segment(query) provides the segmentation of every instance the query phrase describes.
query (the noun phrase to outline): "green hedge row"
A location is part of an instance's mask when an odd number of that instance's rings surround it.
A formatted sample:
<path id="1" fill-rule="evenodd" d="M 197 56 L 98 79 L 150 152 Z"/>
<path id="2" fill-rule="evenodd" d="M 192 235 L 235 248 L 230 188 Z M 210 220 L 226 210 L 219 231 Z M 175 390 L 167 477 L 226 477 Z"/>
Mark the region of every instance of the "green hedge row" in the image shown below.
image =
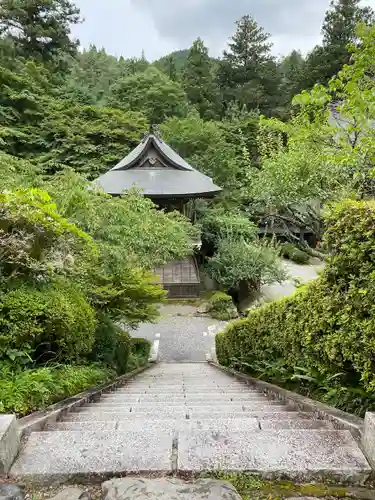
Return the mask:
<path id="1" fill-rule="evenodd" d="M 298 247 L 291 243 L 283 243 L 280 245 L 281 251 L 281 255 L 285 258 L 294 262 L 298 264 L 306 264 L 310 261 L 310 256 L 305 252 L 298 248 Z"/>
<path id="2" fill-rule="evenodd" d="M 331 209 L 327 215 L 327 229 L 325 243 L 330 252 L 331 257 L 321 277 L 297 291 L 294 296 L 264 306 L 250 313 L 248 317 L 232 324 L 216 338 L 216 349 L 219 362 L 224 365 L 233 365 L 242 370 L 261 375 L 276 382 L 298 383 L 307 391 L 324 394 L 332 404 L 361 413 L 368 407 L 375 408 L 375 202 L 362 202 L 346 201 Z"/>

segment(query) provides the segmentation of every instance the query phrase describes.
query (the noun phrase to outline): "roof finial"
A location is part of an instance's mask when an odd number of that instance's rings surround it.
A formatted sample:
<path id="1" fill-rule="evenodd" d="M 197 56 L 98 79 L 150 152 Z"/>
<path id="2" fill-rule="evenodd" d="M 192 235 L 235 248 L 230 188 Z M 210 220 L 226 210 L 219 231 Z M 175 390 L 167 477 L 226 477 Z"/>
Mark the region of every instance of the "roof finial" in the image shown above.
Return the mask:
<path id="1" fill-rule="evenodd" d="M 150 124 L 150 128 L 149 133 L 154 135 L 159 138 L 160 138 L 159 128 L 158 125 L 154 124 Z"/>

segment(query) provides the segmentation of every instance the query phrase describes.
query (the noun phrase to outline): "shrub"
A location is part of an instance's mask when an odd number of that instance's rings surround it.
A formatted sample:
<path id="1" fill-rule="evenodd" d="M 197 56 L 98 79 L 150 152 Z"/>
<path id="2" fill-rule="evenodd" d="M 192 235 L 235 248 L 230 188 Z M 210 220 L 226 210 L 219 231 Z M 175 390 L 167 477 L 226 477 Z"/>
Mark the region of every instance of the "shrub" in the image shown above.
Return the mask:
<path id="1" fill-rule="evenodd" d="M 147 364 L 149 359 L 151 348 L 151 343 L 145 339 L 141 338 L 131 338 L 131 350 L 129 358 L 128 371 L 132 371 L 143 366 Z"/>
<path id="2" fill-rule="evenodd" d="M 250 313 L 247 319 L 237 321 L 216 337 L 217 354 L 220 364 L 233 365 L 257 374 L 259 363 L 273 363 L 277 361 L 294 379 L 303 377 L 295 373 L 298 367 L 317 374 L 311 378 L 311 387 L 324 388 L 325 398 L 334 393 L 340 395 L 334 403 L 345 409 L 353 409 L 359 413 L 364 411 L 363 401 L 375 401 L 375 202 L 362 202 L 346 201 L 330 209 L 326 216 L 328 227 L 325 240 L 332 253 L 327 266 L 319 279 L 297 290 L 294 296 L 264 306 Z M 357 397 L 355 407 L 351 407 L 354 393 Z M 317 384 L 318 377 L 325 381 Z M 343 392 L 351 397 L 343 397 Z"/>
<path id="3" fill-rule="evenodd" d="M 271 283 L 277 281 L 282 281 L 286 276 L 277 252 L 270 243 L 262 242 L 254 242 L 248 243 L 243 240 L 229 240 L 222 240 L 215 255 L 209 259 L 207 268 L 210 276 L 227 289 L 236 288 L 240 283 L 244 281 L 248 282 L 251 288 L 258 289 L 261 284 Z"/>
<path id="4" fill-rule="evenodd" d="M 299 264 L 306 264 L 309 262 L 310 256 L 305 252 L 301 250 L 297 247 L 291 243 L 285 243 L 281 244 L 281 253 L 284 258 L 291 260 L 296 263 Z"/>
<path id="5" fill-rule="evenodd" d="M 99 361 L 116 370 L 119 376 L 127 372 L 127 368 L 128 360 L 130 352 L 130 335 L 125 332 L 108 317 L 103 315 L 99 315 L 98 322 L 95 334 L 95 341 L 91 356 L 92 360 Z"/>
<path id="6" fill-rule="evenodd" d="M 37 362 L 42 362 L 52 358 L 59 361 L 66 361 L 71 362 L 91 352 L 94 343 L 95 321 L 96 323 L 95 313 L 79 290 L 62 279 L 49 285 L 43 286 L 38 289 L 28 287 L 24 285 L 0 295 L 0 357 L 5 358 L 14 350 L 27 352 Z"/>
<path id="7" fill-rule="evenodd" d="M 87 366 L 63 366 L 56 368 L 41 368 L 13 374 L 4 370 L 0 373 L 0 413 L 15 413 L 19 416 L 23 416 L 33 411 L 40 410 L 51 404 L 66 398 L 77 394 L 91 387 L 99 385 L 112 379 L 115 375 L 111 370 L 95 365 Z"/>
<path id="8" fill-rule="evenodd" d="M 137 358 L 145 360 L 145 362 L 149 359 L 151 348 L 151 344 L 148 340 L 141 338 L 133 338 L 135 337 L 131 338 L 131 351 Z"/>
<path id="9" fill-rule="evenodd" d="M 0 267 L 2 282 L 11 286 L 12 281 L 20 279 L 39 282 L 49 281 L 54 274 L 64 275 L 72 272 L 77 258 L 82 255 L 92 253 L 94 247 L 91 237 L 69 222 L 58 213 L 48 193 L 39 189 L 23 189 L 17 191 L 0 193 L 0 244 L 2 249 Z"/>
<path id="10" fill-rule="evenodd" d="M 222 292 L 216 292 L 210 297 L 207 309 L 207 311 L 213 318 L 224 321 L 229 320 L 238 316 L 237 310 L 233 302 L 232 297 Z"/>
<path id="11" fill-rule="evenodd" d="M 128 369 L 128 362 L 131 349 L 131 339 L 128 333 L 118 329 L 117 344 L 115 354 L 115 362 L 118 375 L 125 374 Z"/>
<path id="12" fill-rule="evenodd" d="M 216 247 L 221 240 L 230 238 L 237 240 L 243 239 L 247 241 L 254 241 L 257 237 L 258 230 L 255 224 L 246 216 L 240 213 L 232 212 L 228 212 L 222 209 L 211 210 L 206 211 L 203 216 L 199 221 L 202 229 L 202 237 L 205 242 L 214 244 Z"/>

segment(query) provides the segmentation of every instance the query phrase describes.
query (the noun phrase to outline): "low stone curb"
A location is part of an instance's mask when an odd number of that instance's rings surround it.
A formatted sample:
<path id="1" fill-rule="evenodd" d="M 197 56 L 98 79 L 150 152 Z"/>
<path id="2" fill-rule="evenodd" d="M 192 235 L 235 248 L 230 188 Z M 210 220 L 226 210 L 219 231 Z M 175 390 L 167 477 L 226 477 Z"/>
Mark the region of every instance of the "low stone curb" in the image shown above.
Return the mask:
<path id="1" fill-rule="evenodd" d="M 108 383 L 103 384 L 97 387 L 93 388 L 54 404 L 41 411 L 35 412 L 27 416 L 17 420 L 22 437 L 31 433 L 39 431 L 48 425 L 54 423 L 67 414 L 75 408 L 91 402 L 99 397 L 104 393 L 115 389 L 122 385 L 128 380 L 148 369 L 154 364 L 149 363 L 145 366 L 123 375 Z"/>
<path id="2" fill-rule="evenodd" d="M 214 362 L 208 362 L 213 366 L 225 373 L 231 374 L 237 378 L 245 381 L 251 385 L 257 388 L 274 399 L 284 401 L 300 411 L 305 412 L 312 412 L 316 415 L 317 419 L 328 420 L 332 423 L 335 429 L 340 430 L 349 430 L 360 445 L 360 443 L 364 428 L 364 419 L 338 409 L 334 408 L 291 391 L 287 390 L 275 385 L 236 371 L 236 370 L 222 366 Z"/>

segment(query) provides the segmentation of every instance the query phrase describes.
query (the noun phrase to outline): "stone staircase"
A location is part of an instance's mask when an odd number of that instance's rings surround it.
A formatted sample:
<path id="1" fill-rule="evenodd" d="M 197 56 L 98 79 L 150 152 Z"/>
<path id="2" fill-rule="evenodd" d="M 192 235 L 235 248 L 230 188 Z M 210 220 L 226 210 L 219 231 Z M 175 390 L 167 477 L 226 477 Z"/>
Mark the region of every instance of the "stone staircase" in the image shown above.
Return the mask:
<path id="1" fill-rule="evenodd" d="M 366 479 L 370 472 L 370 467 L 349 431 L 335 430 L 330 422 L 313 418 L 315 414 L 299 412 L 279 401 L 270 400 L 246 384 L 206 363 L 157 364 L 114 392 L 104 394 L 100 400 L 79 408 L 44 431 L 31 433 L 11 471 L 13 477 L 38 481 L 65 480 L 93 474 L 108 475 L 123 473 L 169 473 L 195 474 L 205 471 L 241 471 L 256 472 L 268 477 L 284 477 L 307 481 L 327 478 L 358 483 Z"/>

